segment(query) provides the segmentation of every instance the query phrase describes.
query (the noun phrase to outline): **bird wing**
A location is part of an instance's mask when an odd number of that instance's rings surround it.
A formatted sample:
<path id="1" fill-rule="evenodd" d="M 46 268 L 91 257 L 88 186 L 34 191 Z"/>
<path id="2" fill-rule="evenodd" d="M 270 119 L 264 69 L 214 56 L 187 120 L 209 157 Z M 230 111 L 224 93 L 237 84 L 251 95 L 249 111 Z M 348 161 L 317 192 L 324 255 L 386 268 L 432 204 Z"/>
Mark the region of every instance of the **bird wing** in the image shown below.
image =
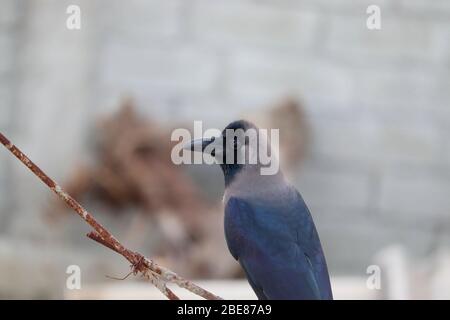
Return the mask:
<path id="1" fill-rule="evenodd" d="M 308 237 L 301 237 L 297 240 L 303 243 L 302 246 L 306 248 L 307 252 L 308 258 L 313 266 L 313 270 L 323 299 L 332 300 L 333 298 L 329 274 L 327 264 L 318 233 L 310 212 L 300 193 L 294 188 L 292 188 L 295 195 L 294 208 L 294 217 L 298 217 L 302 225 L 301 229 L 306 229 Z"/>
<path id="2" fill-rule="evenodd" d="M 251 204 L 245 200 L 233 197 L 228 200 L 225 209 L 225 233 L 228 246 L 232 255 L 243 267 L 249 281 L 259 298 L 278 299 L 317 299 L 326 298 L 326 293 L 322 294 L 317 277 L 317 273 L 315 269 L 316 257 L 312 257 L 312 252 L 308 246 L 309 242 L 299 239 L 297 235 L 302 230 L 297 230 L 300 224 L 296 225 L 287 220 L 282 218 L 284 215 L 267 206 Z"/>

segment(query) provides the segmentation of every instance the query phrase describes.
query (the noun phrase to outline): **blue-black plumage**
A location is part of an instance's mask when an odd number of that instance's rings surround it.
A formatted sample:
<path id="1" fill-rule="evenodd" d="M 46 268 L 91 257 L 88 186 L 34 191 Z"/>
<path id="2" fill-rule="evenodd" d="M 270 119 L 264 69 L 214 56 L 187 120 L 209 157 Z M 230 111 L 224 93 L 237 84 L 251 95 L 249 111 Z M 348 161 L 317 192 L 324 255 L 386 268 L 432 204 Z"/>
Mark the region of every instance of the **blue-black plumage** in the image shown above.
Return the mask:
<path id="1" fill-rule="evenodd" d="M 224 129 L 221 139 L 203 139 L 192 144 L 189 148 L 194 150 L 194 145 L 199 145 L 201 151 L 205 152 L 208 146 L 216 142 L 216 147 L 208 152 L 212 155 L 222 160 L 220 165 L 225 176 L 225 185 L 224 204 L 225 208 L 224 225 L 227 244 L 231 254 L 242 266 L 249 282 L 259 299 L 333 299 L 327 266 L 318 234 L 309 210 L 299 192 L 286 181 L 281 171 L 271 175 L 261 175 L 261 162 L 248 163 L 249 154 L 256 151 L 251 149 L 251 137 L 241 139 L 234 135 L 232 143 L 227 143 L 226 131 L 246 131 L 257 128 L 249 122 L 241 120 L 233 122 Z M 236 161 L 240 150 L 246 150 L 244 163 Z M 224 159 L 232 153 L 235 161 L 228 163 Z M 256 139 L 262 139 L 259 135 Z M 264 143 L 270 144 L 268 140 Z"/>

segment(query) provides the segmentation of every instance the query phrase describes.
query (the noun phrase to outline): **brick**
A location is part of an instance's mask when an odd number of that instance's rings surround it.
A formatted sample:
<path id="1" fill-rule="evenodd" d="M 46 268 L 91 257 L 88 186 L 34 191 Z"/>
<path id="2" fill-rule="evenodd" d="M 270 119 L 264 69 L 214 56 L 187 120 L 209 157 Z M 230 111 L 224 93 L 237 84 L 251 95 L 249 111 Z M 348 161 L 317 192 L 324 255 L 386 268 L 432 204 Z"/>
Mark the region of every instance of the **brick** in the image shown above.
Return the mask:
<path id="1" fill-rule="evenodd" d="M 382 156 L 381 158 L 388 162 L 430 164 L 438 161 L 438 156 L 440 152 L 440 144 L 439 131 L 431 124 L 424 126 L 414 126 L 414 124 L 404 124 L 398 125 L 387 126 L 379 138 L 379 151 Z"/>
<path id="2" fill-rule="evenodd" d="M 219 46 L 270 46 L 284 48 L 303 47 L 312 45 L 318 25 L 318 15 L 312 11 L 298 10 L 298 11 L 255 3 L 225 2 L 198 1 L 195 6 L 192 21 L 195 37 L 204 41 Z"/>
<path id="3" fill-rule="evenodd" d="M 166 123 L 170 126 L 184 127 L 188 128 L 196 120 L 200 120 L 204 122 L 203 129 L 214 128 L 223 129 L 225 125 L 232 121 L 243 117 L 243 111 L 248 106 L 232 102 L 225 98 L 219 100 L 216 96 L 197 94 L 177 94 L 176 90 L 173 92 L 161 92 L 149 90 L 136 90 L 132 97 L 139 112 L 143 117 L 155 118 Z M 123 91 L 118 90 L 118 92 L 106 91 L 98 94 L 105 99 L 101 104 L 107 107 L 96 108 L 95 113 L 113 112 L 117 110 L 121 98 L 123 98 Z M 223 110 L 227 110 L 226 115 Z"/>
<path id="4" fill-rule="evenodd" d="M 329 61 L 304 54 L 294 55 L 286 54 L 263 53 L 252 51 L 243 51 L 238 54 L 233 55 L 230 59 L 229 81 L 228 85 L 231 95 L 237 100 L 249 100 L 253 104 L 265 105 L 269 102 L 286 95 L 296 95 L 302 97 L 306 103 L 313 102 L 312 108 L 318 107 L 322 104 L 331 103 L 338 105 L 349 104 L 354 94 L 354 85 L 352 77 L 346 69 Z"/>
<path id="5" fill-rule="evenodd" d="M 367 210 L 370 195 L 369 192 L 369 180 L 367 175 L 341 172 L 331 172 L 324 170 L 318 170 L 304 169 L 298 179 L 298 187 L 306 202 L 310 205 L 316 207 L 322 207 L 347 208 L 358 209 L 362 211 Z"/>
<path id="6" fill-rule="evenodd" d="M 413 12 L 422 14 L 425 13 L 430 13 L 436 16 L 444 15 L 448 17 L 450 16 L 450 5 L 449 1 L 445 0 L 435 0 L 431 1 L 423 0 L 400 0 L 398 5 L 403 12 Z"/>
<path id="7" fill-rule="evenodd" d="M 366 278 L 366 270 L 368 266 L 375 263 L 374 258 L 377 253 L 394 243 L 404 246 L 409 254 L 420 256 L 426 254 L 433 240 L 433 235 L 429 230 L 402 226 L 402 224 L 396 224 L 390 221 L 385 221 L 372 217 L 360 215 L 358 211 L 342 210 L 334 208 L 321 209 L 312 212 L 321 240 L 322 245 L 324 249 L 330 271 L 334 276 L 337 274 L 348 274 L 359 275 Z"/>
<path id="8" fill-rule="evenodd" d="M 151 39 L 157 38 L 174 37 L 180 32 L 180 20 L 182 5 L 182 1 L 178 0 L 163 1 L 153 0 L 132 0 L 125 3 L 119 0 L 109 1 L 103 1 L 107 13 L 101 16 L 103 19 L 102 23 L 105 27 L 109 37 L 127 42 L 147 42 Z"/>
<path id="9" fill-rule="evenodd" d="M 377 105 L 387 104 L 390 105 L 403 105 L 407 103 L 409 108 L 410 105 L 420 105 L 426 109 L 436 98 L 437 90 L 439 86 L 436 76 L 423 70 L 415 70 L 399 69 L 389 70 L 385 69 L 377 70 L 373 68 L 359 69 L 354 73 L 354 77 L 358 80 L 355 85 L 355 98 L 358 103 Z"/>
<path id="10" fill-rule="evenodd" d="M 325 47 L 330 54 L 349 63 L 369 64 L 371 63 L 377 65 L 384 61 L 395 62 L 400 64 L 406 61 L 419 61 L 432 58 L 432 48 L 431 25 L 423 21 L 403 18 L 401 19 L 395 15 L 381 14 L 381 30 L 371 30 L 367 29 L 366 24 L 367 15 L 363 14 L 359 16 L 333 16 L 330 20 L 329 32 Z"/>
<path id="11" fill-rule="evenodd" d="M 433 123 L 420 124 L 404 123 L 384 123 L 380 121 L 371 121 L 367 120 L 353 121 L 349 119 L 345 121 L 323 121 L 315 120 L 312 126 L 313 130 L 312 134 L 313 140 L 312 153 L 315 158 L 327 159 L 344 163 L 360 162 L 370 166 L 376 167 L 395 164 L 403 164 L 430 165 L 437 162 L 441 147 L 440 140 L 440 133 Z"/>
<path id="12" fill-rule="evenodd" d="M 387 214 L 399 214 L 403 215 L 404 219 L 414 219 L 429 220 L 438 217 L 448 217 L 450 210 L 450 180 L 448 176 L 444 175 L 439 176 L 423 175 L 412 175 L 396 176 L 393 175 L 385 177 L 382 181 L 380 203 L 380 209 Z"/>
<path id="13" fill-rule="evenodd" d="M 191 47 L 178 47 L 156 48 L 147 46 L 131 47 L 112 43 L 105 49 L 106 53 L 100 67 L 100 80 L 102 87 L 115 91 L 134 94 L 162 92 L 174 92 L 181 94 L 188 92 L 193 94 L 209 90 L 214 84 L 217 74 L 217 66 L 215 57 L 209 52 Z"/>
<path id="14" fill-rule="evenodd" d="M 204 95 L 191 95 L 172 99 L 171 97 L 165 98 L 156 102 L 155 100 L 155 112 L 160 117 L 167 119 L 168 122 L 181 123 L 187 123 L 192 125 L 194 120 L 202 120 L 204 123 L 204 129 L 211 128 L 219 128 L 221 129 L 230 122 L 243 116 L 242 113 L 245 107 L 229 101 L 226 98 L 218 99 L 214 96 Z M 224 114 L 223 110 L 227 110 L 226 114 Z"/>

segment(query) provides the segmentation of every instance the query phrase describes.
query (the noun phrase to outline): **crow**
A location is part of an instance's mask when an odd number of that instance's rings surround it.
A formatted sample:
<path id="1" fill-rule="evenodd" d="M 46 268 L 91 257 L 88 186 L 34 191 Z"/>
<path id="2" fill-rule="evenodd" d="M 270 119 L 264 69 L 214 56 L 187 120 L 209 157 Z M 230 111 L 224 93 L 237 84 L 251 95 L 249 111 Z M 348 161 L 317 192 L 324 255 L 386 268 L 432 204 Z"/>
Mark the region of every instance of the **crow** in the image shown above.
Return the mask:
<path id="1" fill-rule="evenodd" d="M 243 268 L 249 283 L 260 300 L 329 300 L 333 299 L 327 266 L 318 233 L 307 205 L 296 188 L 287 182 L 280 170 L 272 174 L 262 174 L 262 169 L 266 164 L 261 163 L 260 148 L 264 143 L 273 156 L 269 141 L 254 124 L 244 120 L 231 122 L 223 131 L 221 136 L 190 141 L 184 148 L 194 151 L 201 151 L 214 157 L 220 165 L 225 178 L 224 209 L 224 226 L 227 245 L 231 254 Z"/>

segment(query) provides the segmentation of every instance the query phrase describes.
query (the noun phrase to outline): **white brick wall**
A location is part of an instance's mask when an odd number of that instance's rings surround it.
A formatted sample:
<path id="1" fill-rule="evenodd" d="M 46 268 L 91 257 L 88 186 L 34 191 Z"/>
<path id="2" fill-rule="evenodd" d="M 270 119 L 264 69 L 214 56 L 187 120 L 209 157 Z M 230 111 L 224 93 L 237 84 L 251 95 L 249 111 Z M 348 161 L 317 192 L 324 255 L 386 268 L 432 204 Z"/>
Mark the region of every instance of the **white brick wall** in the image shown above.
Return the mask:
<path id="1" fill-rule="evenodd" d="M 425 59 L 431 56 L 431 44 L 432 40 L 430 24 L 426 22 L 404 18 L 400 20 L 398 16 L 391 14 L 386 14 L 382 15 L 381 31 L 368 31 L 366 24 L 367 15 L 362 14 L 351 16 L 332 16 L 329 28 L 329 35 L 326 47 L 332 55 L 341 58 L 350 62 L 359 62 L 365 64 L 370 61 L 376 64 L 385 60 L 399 63 L 406 60 L 416 60 Z"/>
<path id="2" fill-rule="evenodd" d="M 220 48 L 235 46 L 254 46 L 258 47 L 263 46 L 288 49 L 292 48 L 310 46 L 314 41 L 319 22 L 317 13 L 309 11 L 280 8 L 255 3 L 244 3 L 233 1 L 214 2 L 202 0 L 196 2 L 193 17 L 191 17 L 195 38 Z"/>
<path id="3" fill-rule="evenodd" d="M 128 1 L 125 7 L 122 0 L 100 0 L 99 4 L 97 4 L 97 8 L 107 14 L 101 15 L 103 30 L 107 32 L 110 36 L 121 40 L 126 44 L 134 41 L 141 42 L 153 41 L 158 39 L 171 38 L 175 37 L 181 30 L 181 20 L 182 0 L 176 0 L 161 1 L 157 0 L 136 0 Z"/>
<path id="4" fill-rule="evenodd" d="M 439 82 L 436 78 L 436 74 L 423 69 L 412 70 L 400 68 L 398 69 L 382 69 L 378 70 L 370 68 L 356 70 L 354 75 L 357 79 L 355 87 L 355 99 L 360 103 L 378 105 L 390 105 L 391 109 L 401 108 L 420 107 L 426 109 L 430 108 L 428 107 L 438 95 L 443 93 L 435 92 Z"/>
<path id="5" fill-rule="evenodd" d="M 428 175 L 410 174 L 406 175 L 394 175 L 383 178 L 381 188 L 380 209 L 390 215 L 402 214 L 404 219 L 409 219 L 418 221 L 418 223 L 438 217 L 448 217 L 450 214 L 450 176 L 445 174 L 441 175 Z"/>
<path id="6" fill-rule="evenodd" d="M 432 123 L 410 123 L 395 122 L 387 123 L 384 119 L 375 120 L 359 119 L 355 121 L 319 121 L 314 125 L 312 152 L 315 158 L 324 158 L 330 161 L 337 161 L 351 165 L 357 163 L 369 166 L 382 168 L 394 165 L 410 164 L 415 165 L 431 165 L 443 163 L 439 157 L 441 146 L 441 139 L 438 128 L 434 127 Z"/>
<path id="7" fill-rule="evenodd" d="M 207 93 L 213 86 L 217 78 L 218 60 L 207 50 L 190 46 L 182 47 L 164 46 L 166 47 L 152 48 L 145 45 L 129 47 L 122 45 L 111 44 L 106 47 L 104 58 L 101 62 L 100 67 L 101 76 L 100 80 L 103 87 L 107 90 L 106 94 L 118 94 L 122 92 L 131 92 L 140 97 L 144 94 L 144 99 L 151 99 L 153 95 L 182 94 L 190 94 L 199 95 Z"/>
<path id="8" fill-rule="evenodd" d="M 299 190 L 307 203 L 314 208 L 334 208 L 336 211 L 344 209 L 361 212 L 365 212 L 368 210 L 370 195 L 369 175 L 365 174 L 359 174 L 350 172 L 336 172 L 324 169 L 320 170 L 308 167 L 303 170 L 298 179 Z"/>
<path id="9" fill-rule="evenodd" d="M 324 216 L 320 216 L 315 219 L 327 259 L 328 264 L 332 274 L 355 274 L 363 277 L 367 277 L 366 270 L 368 266 L 375 263 L 373 255 L 381 249 L 394 244 L 403 244 L 409 248 L 417 257 L 426 254 L 432 245 L 433 237 L 430 228 L 413 228 L 409 225 L 404 223 L 394 223 L 389 220 L 383 220 L 371 217 L 357 215 L 357 213 L 349 214 L 349 211 L 335 210 L 324 211 Z"/>
<path id="10" fill-rule="evenodd" d="M 450 3 L 445 0 L 435 0 L 431 1 L 423 0 L 399 0 L 400 4 L 402 10 L 406 12 L 425 13 L 431 14 L 431 15 L 447 17 L 448 19 L 448 14 L 450 14 Z"/>
<path id="11" fill-rule="evenodd" d="M 345 104 L 349 105 L 353 96 L 354 82 L 347 70 L 326 60 L 317 58 L 312 55 L 279 53 L 279 52 L 262 53 L 257 51 L 243 51 L 230 56 L 230 78 L 228 82 L 230 94 L 237 100 L 243 99 L 256 104 L 267 104 L 284 95 L 292 95 L 304 98 L 306 103 L 313 101 L 317 103 L 311 104 L 311 108 L 321 108 L 323 104 L 327 102 L 339 105 Z"/>

